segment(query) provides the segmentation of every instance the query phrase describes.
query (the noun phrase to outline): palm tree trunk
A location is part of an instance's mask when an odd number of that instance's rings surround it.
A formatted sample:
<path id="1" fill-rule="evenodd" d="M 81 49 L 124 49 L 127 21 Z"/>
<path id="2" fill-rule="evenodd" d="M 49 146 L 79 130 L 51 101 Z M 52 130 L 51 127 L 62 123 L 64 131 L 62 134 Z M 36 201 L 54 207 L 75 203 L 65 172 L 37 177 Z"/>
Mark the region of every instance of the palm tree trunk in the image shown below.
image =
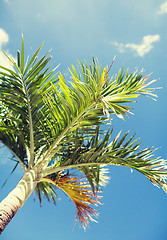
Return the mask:
<path id="1" fill-rule="evenodd" d="M 24 205 L 25 202 L 31 194 L 35 188 L 37 183 L 37 172 L 36 174 L 35 170 L 29 170 L 31 171 L 27 172 L 26 173 L 17 185 L 9 194 L 0 204 L 0 234 L 2 233 L 8 224 L 12 219 L 20 208 Z"/>
<path id="2" fill-rule="evenodd" d="M 0 204 L 0 235 L 4 229 L 5 229 L 9 222 L 10 222 L 17 212 L 17 211 L 20 207 L 20 201 L 16 198 L 18 197 L 8 195 Z"/>

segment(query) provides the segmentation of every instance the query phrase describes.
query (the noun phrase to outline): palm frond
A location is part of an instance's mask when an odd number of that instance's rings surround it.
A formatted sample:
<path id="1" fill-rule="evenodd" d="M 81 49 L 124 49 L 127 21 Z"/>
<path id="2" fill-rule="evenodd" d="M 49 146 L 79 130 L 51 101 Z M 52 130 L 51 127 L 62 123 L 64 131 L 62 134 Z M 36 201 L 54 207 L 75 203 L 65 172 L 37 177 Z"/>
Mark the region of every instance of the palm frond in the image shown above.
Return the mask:
<path id="1" fill-rule="evenodd" d="M 128 132 L 120 139 L 120 132 L 111 142 L 112 129 L 106 133 L 102 141 L 99 139 L 94 142 L 95 135 L 87 142 L 83 141 L 72 146 L 67 144 L 63 149 L 64 155 L 62 155 L 61 161 L 56 162 L 51 166 L 43 170 L 44 175 L 67 169 L 74 168 L 84 172 L 91 186 L 93 191 L 95 191 L 95 185 L 97 190 L 98 189 L 100 169 L 100 165 L 115 165 L 128 167 L 134 169 L 138 171 L 144 175 L 155 185 L 162 187 L 164 191 L 167 191 L 167 185 L 166 181 L 167 177 L 167 165 L 165 160 L 159 158 L 155 158 L 153 154 L 155 150 L 151 148 L 147 148 L 143 150 L 139 150 L 140 144 L 139 140 L 134 138 L 135 134 L 128 139 Z M 96 136 L 98 136 L 98 130 Z M 60 156 L 61 154 L 61 148 L 60 150 Z"/>
<path id="2" fill-rule="evenodd" d="M 22 46 L 21 55 L 18 50 L 18 56 L 17 63 L 12 59 L 10 58 L 4 53 L 10 61 L 14 67 L 14 70 L 8 69 L 1 66 L 0 67 L 3 71 L 0 72 L 0 124 L 2 124 L 1 130 L 4 136 L 6 133 L 4 127 L 4 123 L 7 118 L 8 124 L 7 128 L 10 132 L 11 127 L 15 131 L 15 135 L 18 140 L 22 136 L 24 143 L 24 148 L 26 152 L 25 144 L 29 149 L 30 155 L 29 163 L 29 167 L 33 166 L 34 163 L 35 153 L 36 150 L 37 152 L 39 145 L 35 143 L 39 143 L 39 139 L 42 140 L 43 138 L 42 128 L 40 119 L 44 116 L 41 115 L 40 109 L 44 107 L 43 95 L 47 90 L 48 94 L 51 89 L 51 82 L 55 83 L 56 80 L 55 75 L 55 69 L 50 71 L 48 74 L 50 67 L 46 68 L 46 64 L 47 65 L 51 58 L 47 56 L 47 54 L 38 61 L 37 60 L 37 56 L 42 46 L 42 44 L 40 47 L 29 61 L 24 66 L 24 41 L 22 37 Z M 0 140 L 3 141 L 3 138 Z"/>
<path id="3" fill-rule="evenodd" d="M 24 170 L 26 170 L 28 166 L 27 158 L 27 154 L 25 148 L 25 144 L 24 139 L 22 135 L 22 133 L 11 120 L 7 119 L 3 120 L 5 121 L 0 120 L 0 142 L 1 142 L 10 150 L 13 155 L 22 166 Z"/>
<path id="4" fill-rule="evenodd" d="M 42 206 L 42 197 L 45 197 L 50 203 L 50 199 L 55 205 L 56 203 L 56 201 L 55 196 L 59 201 L 59 198 L 56 192 L 56 187 L 48 181 L 45 181 L 48 179 L 43 179 L 43 181 L 39 182 L 36 187 L 35 190 L 39 201 L 41 206 Z M 35 199 L 35 193 L 34 195 L 34 201 Z"/>

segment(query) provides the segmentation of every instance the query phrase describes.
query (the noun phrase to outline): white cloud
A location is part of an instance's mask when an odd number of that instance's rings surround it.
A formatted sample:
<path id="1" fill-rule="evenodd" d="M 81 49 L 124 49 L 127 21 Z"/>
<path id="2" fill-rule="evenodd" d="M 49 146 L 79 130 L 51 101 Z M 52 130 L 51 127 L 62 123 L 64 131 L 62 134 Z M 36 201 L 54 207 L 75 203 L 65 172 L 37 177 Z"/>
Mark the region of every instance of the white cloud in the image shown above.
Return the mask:
<path id="1" fill-rule="evenodd" d="M 161 4 L 159 9 L 158 14 L 167 14 L 167 2 L 163 2 L 165 3 Z"/>
<path id="2" fill-rule="evenodd" d="M 11 3 L 10 0 L 5 0 L 4 1 L 6 4 L 10 4 Z"/>
<path id="3" fill-rule="evenodd" d="M 0 29 L 0 48 L 2 48 L 2 45 L 7 43 L 9 40 L 8 34 L 1 28 Z"/>
<path id="4" fill-rule="evenodd" d="M 8 43 L 9 39 L 9 37 L 7 33 L 1 28 L 0 29 L 0 48 L 1 50 L 3 46 Z M 13 69 L 12 65 L 11 64 L 7 58 L 3 53 L 4 52 L 0 51 L 0 65 L 1 65 L 8 68 Z M 8 50 L 5 50 L 9 56 L 9 57 L 13 58 L 11 54 L 8 53 Z"/>
<path id="5" fill-rule="evenodd" d="M 150 52 L 151 51 L 153 47 L 153 43 L 158 41 L 160 40 L 160 36 L 158 34 L 156 35 L 148 35 L 144 36 L 141 43 L 140 44 L 130 43 L 125 44 L 123 43 L 113 42 L 112 44 L 118 48 L 119 52 L 123 53 L 124 52 L 128 49 L 129 49 L 137 54 L 137 56 L 142 57 L 146 54 Z"/>

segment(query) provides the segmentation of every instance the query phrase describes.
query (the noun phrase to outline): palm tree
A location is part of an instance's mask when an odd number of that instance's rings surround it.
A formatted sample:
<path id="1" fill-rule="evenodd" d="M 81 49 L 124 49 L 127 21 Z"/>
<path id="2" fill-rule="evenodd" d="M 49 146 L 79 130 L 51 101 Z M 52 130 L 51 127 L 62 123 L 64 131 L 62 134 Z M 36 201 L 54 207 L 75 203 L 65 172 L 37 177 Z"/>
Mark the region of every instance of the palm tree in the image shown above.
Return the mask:
<path id="1" fill-rule="evenodd" d="M 153 157 L 154 149 L 150 148 L 142 150 L 138 149 L 140 143 L 134 136 L 129 136 L 129 132 L 120 137 L 120 133 L 113 139 L 112 132 L 110 115 L 114 114 L 123 119 L 130 112 L 131 108 L 127 105 L 132 102 L 141 94 L 149 95 L 155 97 L 152 90 L 149 86 L 153 81 L 147 83 L 148 77 L 143 77 L 141 73 L 130 73 L 120 70 L 117 76 L 110 78 L 109 73 L 111 66 L 101 69 L 100 65 L 93 59 L 93 63 L 90 67 L 86 61 L 79 63 L 79 72 L 72 66 L 70 81 L 66 81 L 64 76 L 60 73 L 56 74 L 56 68 L 52 70 L 48 64 L 51 59 L 48 53 L 39 59 L 37 57 L 42 45 L 40 47 L 31 58 L 25 61 L 24 52 L 24 41 L 22 36 L 22 45 L 21 52 L 17 51 L 17 62 L 4 53 L 13 66 L 12 70 L 0 65 L 0 142 L 9 149 L 15 158 L 16 164 L 12 173 L 20 163 L 24 171 L 24 175 L 17 185 L 0 204 L 0 233 L 4 230 L 7 225 L 15 215 L 18 210 L 22 207 L 29 196 L 30 196 L 35 190 L 41 205 L 43 196 L 55 203 L 57 195 L 57 189 L 62 189 L 73 201 L 77 209 L 77 216 L 84 228 L 87 226 L 89 219 L 93 220 L 93 216 L 97 215 L 94 205 L 100 203 L 98 195 L 103 184 L 108 180 L 106 174 L 106 165 L 112 165 L 125 166 L 136 170 L 142 173 L 154 184 L 161 187 L 167 192 L 166 183 L 167 168 L 166 163 L 163 159 Z"/>

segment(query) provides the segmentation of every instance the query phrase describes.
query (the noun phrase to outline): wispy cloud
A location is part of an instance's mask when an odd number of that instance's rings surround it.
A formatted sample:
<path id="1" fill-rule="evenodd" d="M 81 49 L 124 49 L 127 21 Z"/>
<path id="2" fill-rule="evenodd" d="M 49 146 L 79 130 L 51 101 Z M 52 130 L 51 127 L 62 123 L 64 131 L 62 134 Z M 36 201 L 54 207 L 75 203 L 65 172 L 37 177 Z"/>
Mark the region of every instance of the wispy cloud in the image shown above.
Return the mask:
<path id="1" fill-rule="evenodd" d="M 7 33 L 6 33 L 4 29 L 0 28 L 0 49 L 2 49 L 4 45 L 6 45 L 9 41 L 9 37 Z M 12 65 L 11 64 L 7 58 L 2 52 L 1 50 L 0 52 L 0 65 L 1 65 L 8 68 L 12 69 Z M 8 50 L 5 50 L 5 52 L 7 52 L 9 56 L 13 58 L 11 54 L 8 53 Z"/>
<path id="2" fill-rule="evenodd" d="M 158 14 L 162 15 L 163 14 L 167 14 L 167 2 L 163 2 L 165 3 L 161 4 L 159 9 Z"/>
<path id="3" fill-rule="evenodd" d="M 128 49 L 129 49 L 134 52 L 137 56 L 142 57 L 146 54 L 150 52 L 151 51 L 153 47 L 153 43 L 154 43 L 160 40 L 160 36 L 157 34 L 155 35 L 148 35 L 144 36 L 141 43 L 139 44 L 132 43 L 128 43 L 124 44 L 125 43 L 112 42 L 112 45 L 116 46 L 119 51 L 119 52 L 123 53 Z"/>

